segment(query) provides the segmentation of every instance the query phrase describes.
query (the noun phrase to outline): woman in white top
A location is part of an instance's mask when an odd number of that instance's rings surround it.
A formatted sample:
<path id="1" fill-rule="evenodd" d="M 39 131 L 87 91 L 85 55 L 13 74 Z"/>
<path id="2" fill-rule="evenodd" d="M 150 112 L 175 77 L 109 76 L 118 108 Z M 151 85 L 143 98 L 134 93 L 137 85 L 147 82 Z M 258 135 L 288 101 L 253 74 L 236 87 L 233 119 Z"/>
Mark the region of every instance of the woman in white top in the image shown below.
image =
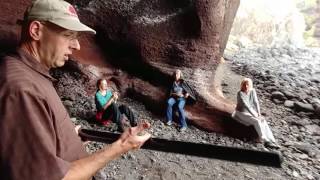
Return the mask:
<path id="1" fill-rule="evenodd" d="M 265 144 L 266 146 L 273 147 L 277 148 L 278 146 L 272 133 L 267 122 L 263 116 L 261 116 L 259 103 L 255 89 L 253 87 L 252 80 L 248 78 L 246 78 L 242 80 L 241 85 L 241 89 L 237 94 L 237 105 L 235 110 L 231 116 L 239 122 L 247 126 L 252 125 L 253 125 L 259 136 L 259 140 L 266 143 Z"/>

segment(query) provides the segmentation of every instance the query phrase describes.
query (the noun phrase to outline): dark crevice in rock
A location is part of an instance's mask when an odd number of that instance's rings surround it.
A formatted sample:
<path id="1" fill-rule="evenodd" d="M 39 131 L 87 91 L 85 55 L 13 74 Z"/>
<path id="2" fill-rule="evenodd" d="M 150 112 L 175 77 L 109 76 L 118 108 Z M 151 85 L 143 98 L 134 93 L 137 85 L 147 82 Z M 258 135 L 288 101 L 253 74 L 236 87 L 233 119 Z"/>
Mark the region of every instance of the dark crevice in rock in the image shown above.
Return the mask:
<path id="1" fill-rule="evenodd" d="M 128 97 L 132 97 L 131 98 L 140 102 L 141 102 L 146 105 L 146 109 L 151 111 L 152 112 L 156 115 L 160 116 L 164 116 L 163 115 L 165 111 L 166 106 L 166 101 L 164 98 L 163 102 L 159 102 L 158 100 L 152 99 L 152 97 L 144 95 L 143 93 L 137 91 L 133 88 L 129 88 L 126 93 Z"/>
<path id="2" fill-rule="evenodd" d="M 15 50 L 18 44 L 18 41 L 16 36 L 17 35 L 12 32 L 8 32 L 4 30 L 3 29 L 2 31 L 0 27 L 0 34 L 1 34 L 0 39 L 0 56 L 6 54 L 10 53 L 14 50 Z"/>
<path id="3" fill-rule="evenodd" d="M 98 33 L 96 40 L 102 49 L 104 49 L 104 53 L 112 59 L 108 63 L 112 64 L 116 68 L 122 69 L 129 73 L 130 75 L 135 76 L 142 79 L 147 81 L 154 85 L 162 85 L 166 87 L 171 83 L 171 77 L 161 72 L 148 64 L 142 60 L 142 57 L 138 53 L 139 51 L 137 46 L 132 43 L 128 42 L 119 42 L 113 41 L 107 37 L 104 36 L 103 33 Z"/>

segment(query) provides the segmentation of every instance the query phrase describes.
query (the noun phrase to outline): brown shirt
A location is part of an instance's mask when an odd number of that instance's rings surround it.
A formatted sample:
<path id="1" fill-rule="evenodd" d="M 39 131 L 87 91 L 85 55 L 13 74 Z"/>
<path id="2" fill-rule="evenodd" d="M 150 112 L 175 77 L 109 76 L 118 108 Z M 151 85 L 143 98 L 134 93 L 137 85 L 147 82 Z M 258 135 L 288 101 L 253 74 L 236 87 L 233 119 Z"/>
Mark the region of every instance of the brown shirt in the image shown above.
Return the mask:
<path id="1" fill-rule="evenodd" d="M 18 50 L 16 54 L 4 57 L 0 62 L 0 162 L 0 179 L 35 180 L 45 179 L 48 180 L 62 179 L 70 167 L 70 162 L 86 156 L 85 152 L 80 139 L 75 133 L 74 126 L 71 122 L 68 114 L 54 88 L 52 82 L 54 79 L 49 74 L 48 70 L 31 56 L 22 50 Z"/>

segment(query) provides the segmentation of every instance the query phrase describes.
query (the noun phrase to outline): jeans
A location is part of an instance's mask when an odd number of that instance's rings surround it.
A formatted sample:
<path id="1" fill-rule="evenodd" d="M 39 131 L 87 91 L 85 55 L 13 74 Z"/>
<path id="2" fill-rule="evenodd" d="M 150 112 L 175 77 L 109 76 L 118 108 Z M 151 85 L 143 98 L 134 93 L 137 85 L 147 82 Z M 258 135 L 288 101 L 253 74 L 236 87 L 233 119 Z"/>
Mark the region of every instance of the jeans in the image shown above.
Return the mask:
<path id="1" fill-rule="evenodd" d="M 173 107 L 176 105 L 177 105 L 179 116 L 179 122 L 181 127 L 187 127 L 185 116 L 184 107 L 186 102 L 185 98 L 181 97 L 176 99 L 171 97 L 171 98 L 168 99 L 167 104 L 167 109 L 166 114 L 167 118 L 167 122 L 172 122 L 173 111 Z"/>

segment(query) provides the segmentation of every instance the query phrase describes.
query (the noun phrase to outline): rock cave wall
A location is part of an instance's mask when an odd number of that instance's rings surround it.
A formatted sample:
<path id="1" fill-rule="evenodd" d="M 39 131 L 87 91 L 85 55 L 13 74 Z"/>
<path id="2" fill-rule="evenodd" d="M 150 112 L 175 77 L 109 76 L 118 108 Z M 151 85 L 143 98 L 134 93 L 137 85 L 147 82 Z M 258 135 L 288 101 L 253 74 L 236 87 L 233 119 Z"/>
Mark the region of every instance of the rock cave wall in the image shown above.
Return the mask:
<path id="1" fill-rule="evenodd" d="M 84 35 L 80 40 L 82 50 L 73 54 L 72 59 L 82 63 L 76 68 L 88 79 L 78 87 L 86 90 L 88 98 L 93 96 L 95 82 L 99 77 L 107 76 L 121 94 L 142 102 L 153 112 L 161 114 L 166 106 L 167 91 L 171 83 L 171 74 L 177 69 L 181 69 L 185 78 L 197 93 L 198 100 L 195 105 L 186 107 L 188 117 L 191 123 L 206 130 L 226 133 L 230 131 L 230 114 L 233 110 L 234 103 L 226 100 L 221 92 L 219 82 L 215 80 L 215 72 L 226 45 L 235 15 L 240 4 L 240 0 L 183 0 L 179 1 L 163 0 L 111 0 L 107 1 L 99 0 L 91 0 L 73 1 L 68 2 L 74 4 L 82 21 L 97 30 L 97 36 Z M 24 10 L 30 1 L 4 0 L 0 13 L 0 51 L 4 52 L 14 47 L 17 43 L 19 28 L 16 24 L 16 19 L 23 17 Z M 74 88 L 57 88 L 60 95 L 73 94 L 65 92 Z M 56 87 L 63 87 L 63 81 Z M 91 111 L 90 107 L 87 111 Z"/>

